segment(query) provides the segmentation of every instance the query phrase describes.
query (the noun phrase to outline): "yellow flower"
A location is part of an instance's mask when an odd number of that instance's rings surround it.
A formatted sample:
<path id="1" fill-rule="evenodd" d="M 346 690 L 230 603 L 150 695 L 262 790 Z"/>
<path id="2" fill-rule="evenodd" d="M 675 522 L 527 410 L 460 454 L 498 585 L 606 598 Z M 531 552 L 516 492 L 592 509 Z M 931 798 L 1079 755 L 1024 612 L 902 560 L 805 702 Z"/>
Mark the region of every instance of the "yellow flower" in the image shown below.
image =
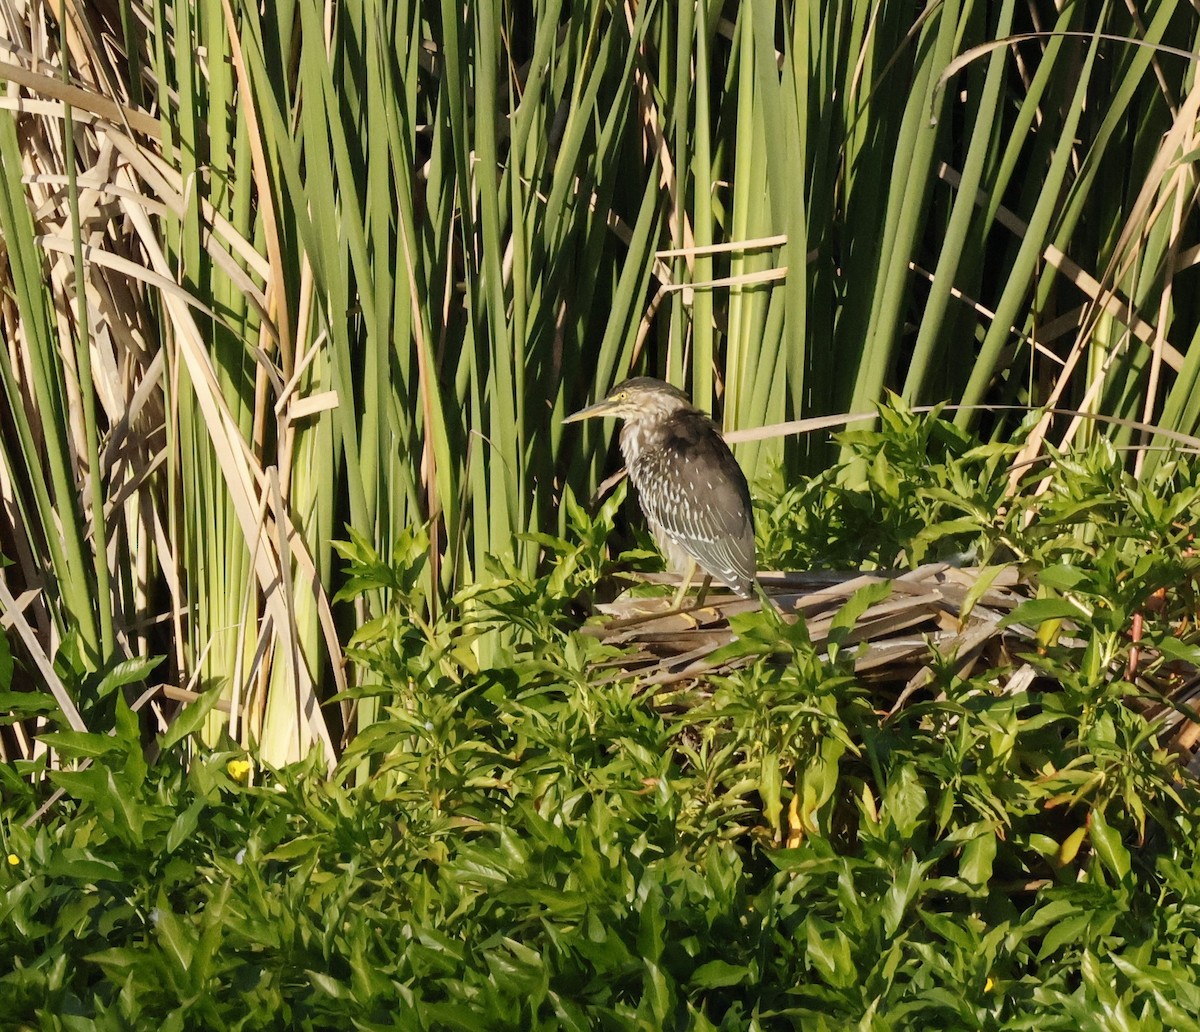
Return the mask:
<path id="1" fill-rule="evenodd" d="M 248 760 L 240 759 L 233 759 L 228 762 L 227 767 L 227 771 L 232 779 L 240 782 L 246 781 L 252 768 L 252 764 Z"/>
<path id="2" fill-rule="evenodd" d="M 984 988 L 984 992 L 991 992 L 994 986 L 994 980 L 989 976 L 986 980 Z"/>
<path id="3" fill-rule="evenodd" d="M 16 866 L 20 864 L 20 860 L 19 856 L 13 853 L 9 853 L 7 856 L 7 861 L 10 866 Z"/>

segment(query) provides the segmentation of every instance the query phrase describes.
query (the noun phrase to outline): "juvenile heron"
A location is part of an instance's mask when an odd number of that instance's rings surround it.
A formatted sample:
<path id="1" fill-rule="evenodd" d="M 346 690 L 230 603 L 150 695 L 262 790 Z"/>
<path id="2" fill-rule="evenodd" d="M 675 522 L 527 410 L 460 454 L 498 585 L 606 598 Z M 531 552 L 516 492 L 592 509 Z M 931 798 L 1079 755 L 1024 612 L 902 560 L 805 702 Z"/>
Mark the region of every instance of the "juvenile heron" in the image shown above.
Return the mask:
<path id="1" fill-rule="evenodd" d="M 755 539 L 751 501 L 746 478 L 714 422 L 692 404 L 684 393 L 661 380 L 639 376 L 617 385 L 603 400 L 564 419 L 567 423 L 600 416 L 623 418 L 619 445 L 651 532 L 668 559 L 669 567 L 684 575 L 676 600 L 677 607 L 697 565 L 708 575 L 722 581 L 743 598 L 753 598 L 756 575 Z"/>

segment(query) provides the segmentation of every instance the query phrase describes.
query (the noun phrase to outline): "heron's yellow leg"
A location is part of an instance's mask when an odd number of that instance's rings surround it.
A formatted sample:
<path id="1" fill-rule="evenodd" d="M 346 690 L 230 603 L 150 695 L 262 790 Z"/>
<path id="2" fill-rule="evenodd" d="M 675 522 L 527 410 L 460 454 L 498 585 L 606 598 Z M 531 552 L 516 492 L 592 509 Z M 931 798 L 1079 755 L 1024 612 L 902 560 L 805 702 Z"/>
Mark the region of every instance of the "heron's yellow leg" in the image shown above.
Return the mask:
<path id="1" fill-rule="evenodd" d="M 683 600 L 687 592 L 690 587 L 696 571 L 696 563 L 689 559 L 686 570 L 681 577 L 680 584 L 672 600 L 671 611 L 677 612 L 682 611 L 682 606 Z"/>

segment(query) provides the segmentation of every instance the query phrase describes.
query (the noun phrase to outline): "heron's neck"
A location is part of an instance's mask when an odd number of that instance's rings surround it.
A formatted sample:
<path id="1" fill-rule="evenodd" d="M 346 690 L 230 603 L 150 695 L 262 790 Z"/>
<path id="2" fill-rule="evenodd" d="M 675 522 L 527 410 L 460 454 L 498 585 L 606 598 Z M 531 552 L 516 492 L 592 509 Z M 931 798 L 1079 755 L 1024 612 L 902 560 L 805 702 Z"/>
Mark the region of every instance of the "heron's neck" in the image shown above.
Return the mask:
<path id="1" fill-rule="evenodd" d="M 620 449 L 627 468 L 632 467 L 640 453 L 646 445 L 648 437 L 647 429 L 645 425 L 635 421 L 626 421 L 622 425 L 619 437 Z"/>

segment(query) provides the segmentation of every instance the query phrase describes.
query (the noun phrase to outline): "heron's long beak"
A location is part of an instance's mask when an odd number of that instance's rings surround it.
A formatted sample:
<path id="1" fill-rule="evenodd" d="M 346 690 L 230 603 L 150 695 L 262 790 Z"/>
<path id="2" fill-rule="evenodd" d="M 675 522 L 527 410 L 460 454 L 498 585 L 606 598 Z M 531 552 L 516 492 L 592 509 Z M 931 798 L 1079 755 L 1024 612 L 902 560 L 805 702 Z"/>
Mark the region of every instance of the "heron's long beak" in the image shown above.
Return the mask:
<path id="1" fill-rule="evenodd" d="M 607 415 L 611 412 L 613 404 L 608 398 L 604 400 L 580 410 L 564 418 L 562 422 L 565 424 L 581 421 L 590 418 Z"/>

